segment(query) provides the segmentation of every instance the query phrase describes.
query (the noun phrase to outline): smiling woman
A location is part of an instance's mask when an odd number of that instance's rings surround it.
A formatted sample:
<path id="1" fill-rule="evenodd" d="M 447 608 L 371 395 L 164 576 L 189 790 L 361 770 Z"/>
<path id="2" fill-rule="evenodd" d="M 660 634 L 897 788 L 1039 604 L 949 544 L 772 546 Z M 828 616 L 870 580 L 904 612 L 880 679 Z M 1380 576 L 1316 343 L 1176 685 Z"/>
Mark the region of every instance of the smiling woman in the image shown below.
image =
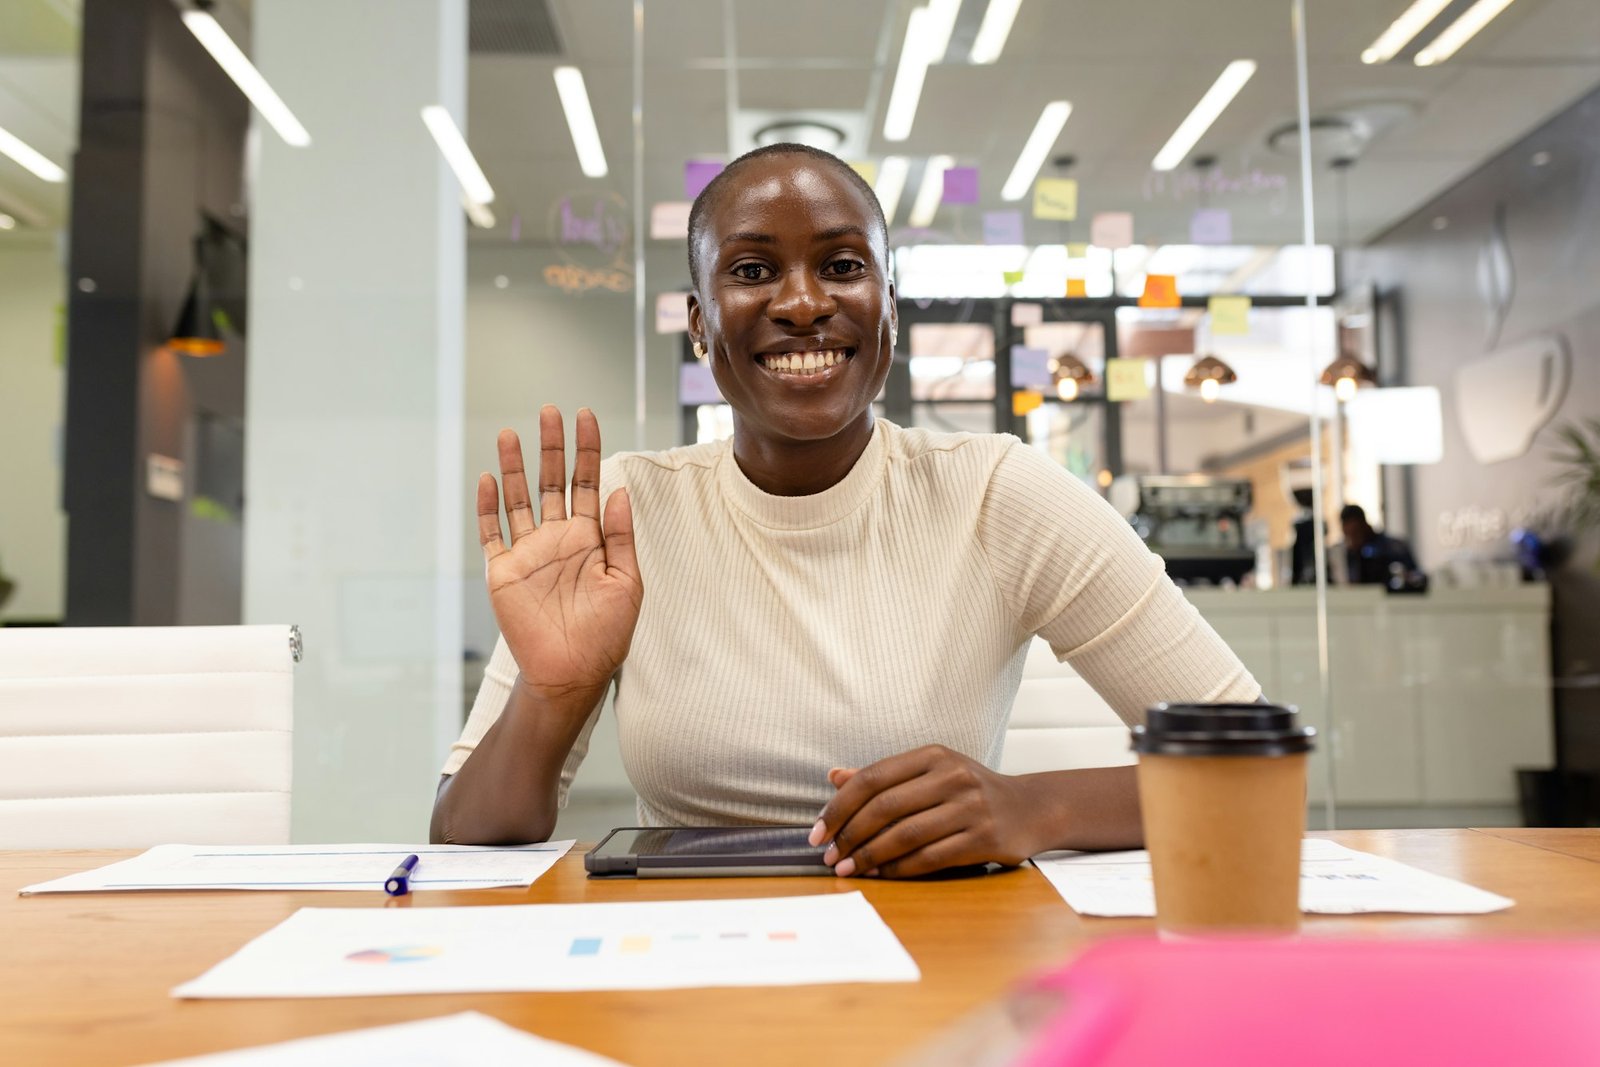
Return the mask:
<path id="1" fill-rule="evenodd" d="M 871 405 L 889 371 L 897 325 L 882 213 L 868 186 L 840 159 L 804 147 L 779 144 L 737 159 L 700 195 L 691 216 L 689 326 L 735 416 L 733 441 L 601 459 L 600 431 L 591 412 L 579 411 L 569 516 L 561 413 L 541 410 L 537 525 L 517 434 L 500 433 L 501 482 L 481 476 L 477 504 L 487 581 L 501 636 L 468 724 L 446 764 L 434 815 L 434 839 L 467 844 L 546 839 L 612 683 L 622 752 L 644 825 L 809 824 L 838 875 L 906 876 L 985 861 L 1016 863 L 1042 849 L 1129 847 L 1141 839 L 1131 767 L 1006 776 L 995 771 L 1029 641 L 1040 634 L 1131 724 L 1155 701 L 1256 700 L 1260 688 L 1167 578 L 1162 564 L 1108 505 L 1045 456 L 1006 435 L 932 434 L 873 419 Z"/>

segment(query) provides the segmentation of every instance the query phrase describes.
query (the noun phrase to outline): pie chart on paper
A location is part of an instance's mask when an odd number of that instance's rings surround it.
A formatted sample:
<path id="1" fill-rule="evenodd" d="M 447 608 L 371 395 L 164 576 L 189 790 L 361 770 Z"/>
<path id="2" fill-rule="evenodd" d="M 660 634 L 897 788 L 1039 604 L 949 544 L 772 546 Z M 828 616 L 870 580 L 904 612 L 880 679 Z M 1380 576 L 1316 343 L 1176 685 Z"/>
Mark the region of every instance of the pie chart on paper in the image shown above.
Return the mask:
<path id="1" fill-rule="evenodd" d="M 442 947 L 422 945 L 404 945 L 382 948 L 367 949 L 351 953 L 345 957 L 348 961 L 367 964 L 391 964 L 423 962 L 440 956 L 443 951 Z"/>

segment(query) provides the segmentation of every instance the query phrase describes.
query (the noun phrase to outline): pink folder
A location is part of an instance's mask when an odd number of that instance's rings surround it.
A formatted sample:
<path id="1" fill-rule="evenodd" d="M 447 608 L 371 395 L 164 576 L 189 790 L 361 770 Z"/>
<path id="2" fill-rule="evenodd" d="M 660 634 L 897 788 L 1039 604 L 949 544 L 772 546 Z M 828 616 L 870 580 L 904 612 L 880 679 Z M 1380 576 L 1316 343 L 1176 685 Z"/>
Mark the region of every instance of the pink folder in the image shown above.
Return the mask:
<path id="1" fill-rule="evenodd" d="M 1064 969 L 1039 979 L 1034 991 L 1060 990 L 1065 1001 L 1016 1063 L 1019 1067 L 1394 1067 L 1535 1065 L 1600 1065 L 1600 943 L 1566 942 L 1205 941 L 1170 942 L 1142 939 L 1097 944 Z"/>

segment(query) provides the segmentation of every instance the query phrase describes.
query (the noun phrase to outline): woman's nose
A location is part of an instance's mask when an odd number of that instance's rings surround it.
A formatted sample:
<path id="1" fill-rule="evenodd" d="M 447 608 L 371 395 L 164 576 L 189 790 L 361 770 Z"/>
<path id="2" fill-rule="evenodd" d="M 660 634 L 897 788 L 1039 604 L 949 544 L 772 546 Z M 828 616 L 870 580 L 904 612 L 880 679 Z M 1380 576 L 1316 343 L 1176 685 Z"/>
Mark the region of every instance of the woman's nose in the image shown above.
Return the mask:
<path id="1" fill-rule="evenodd" d="M 810 270 L 799 269 L 785 272 L 777 292 L 768 305 L 768 316 L 774 320 L 792 326 L 805 327 L 827 318 L 835 311 L 835 303 Z"/>

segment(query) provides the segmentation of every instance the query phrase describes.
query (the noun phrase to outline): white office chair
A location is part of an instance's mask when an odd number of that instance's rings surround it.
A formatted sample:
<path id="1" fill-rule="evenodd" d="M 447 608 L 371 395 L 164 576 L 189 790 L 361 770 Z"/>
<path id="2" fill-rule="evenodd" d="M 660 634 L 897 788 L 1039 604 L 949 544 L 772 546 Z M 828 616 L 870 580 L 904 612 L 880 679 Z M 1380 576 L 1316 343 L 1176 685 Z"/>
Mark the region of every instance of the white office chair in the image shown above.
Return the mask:
<path id="1" fill-rule="evenodd" d="M 281 844 L 289 842 L 293 672 L 300 650 L 298 629 L 288 626 L 0 628 L 0 849 L 145 847 L 164 842 L 200 844 Z"/>
<path id="2" fill-rule="evenodd" d="M 1000 766 L 1002 773 L 1013 774 L 1134 764 L 1136 758 L 1129 748 L 1130 732 L 1106 702 L 1069 665 L 1057 661 L 1047 642 L 1036 637 L 1029 647 L 1021 683 L 1011 714 Z"/>

